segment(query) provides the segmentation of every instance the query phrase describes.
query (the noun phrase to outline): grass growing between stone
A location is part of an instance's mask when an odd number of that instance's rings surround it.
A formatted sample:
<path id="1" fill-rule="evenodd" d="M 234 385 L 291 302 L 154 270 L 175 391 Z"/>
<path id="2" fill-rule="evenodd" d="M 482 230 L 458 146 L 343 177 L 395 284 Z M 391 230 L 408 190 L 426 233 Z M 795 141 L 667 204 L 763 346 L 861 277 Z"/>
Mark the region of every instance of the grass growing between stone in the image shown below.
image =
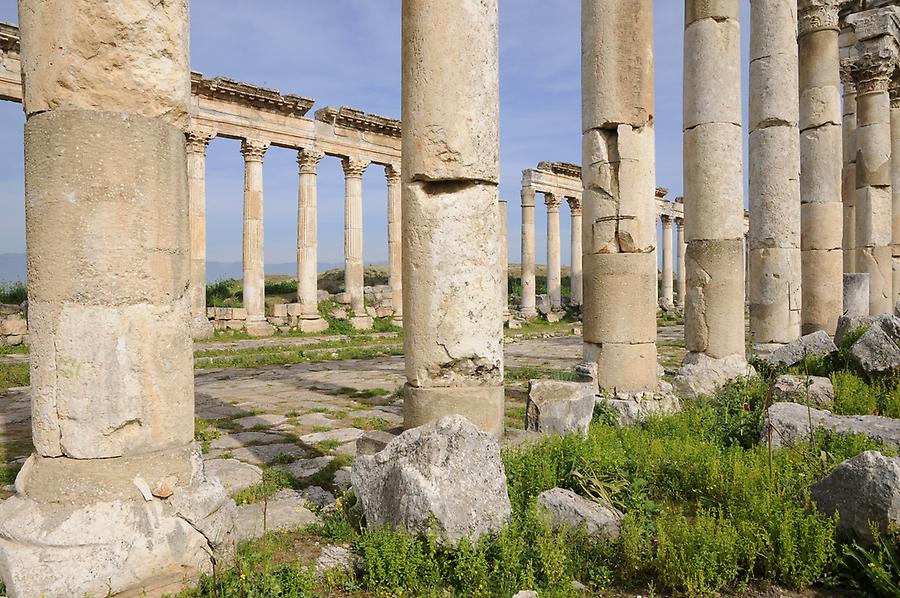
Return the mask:
<path id="1" fill-rule="evenodd" d="M 26 362 L 18 363 L 0 363 L 0 391 L 15 387 L 27 386 L 30 382 L 29 364 Z"/>

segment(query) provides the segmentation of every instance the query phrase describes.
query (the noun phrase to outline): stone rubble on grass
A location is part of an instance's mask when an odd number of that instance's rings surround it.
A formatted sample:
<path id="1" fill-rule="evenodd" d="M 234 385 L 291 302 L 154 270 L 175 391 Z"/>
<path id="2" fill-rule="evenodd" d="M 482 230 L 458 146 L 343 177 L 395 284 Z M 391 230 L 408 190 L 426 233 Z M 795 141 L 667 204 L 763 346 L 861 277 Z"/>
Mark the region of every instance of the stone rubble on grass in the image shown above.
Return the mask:
<path id="1" fill-rule="evenodd" d="M 403 528 L 410 532 L 424 535 L 434 530 L 439 541 L 446 545 L 455 545 L 463 537 L 475 542 L 482 536 L 497 532 L 508 522 L 512 511 L 507 490 L 505 473 L 497 440 L 490 434 L 482 432 L 462 416 L 452 415 L 406 431 L 388 444 L 385 449 L 374 455 L 358 456 L 352 466 L 351 474 L 352 486 L 364 512 L 369 530 L 382 527 Z"/>
<path id="2" fill-rule="evenodd" d="M 586 437 L 593 414 L 595 395 L 593 384 L 548 380 L 531 380 L 529 384 L 528 399 L 526 409 L 525 426 L 527 430 L 550 434 L 566 435 L 571 434 L 580 434 Z"/>
<path id="3" fill-rule="evenodd" d="M 876 451 L 866 451 L 840 464 L 824 479 L 810 486 L 811 496 L 818 509 L 830 516 L 837 512 L 839 516 L 836 532 L 845 540 L 857 539 L 866 544 L 871 544 L 873 539 L 869 525 L 870 520 L 883 532 L 900 523 L 900 457 L 889 458 Z"/>
<path id="4" fill-rule="evenodd" d="M 876 318 L 875 316 L 859 316 L 843 315 L 838 320 L 834 341 L 837 347 L 841 347 L 847 335 L 860 329 L 869 327 Z"/>
<path id="5" fill-rule="evenodd" d="M 337 545 L 325 545 L 316 561 L 316 571 L 322 573 L 334 569 L 338 569 L 351 572 L 355 569 L 355 557 L 347 546 Z"/>
<path id="6" fill-rule="evenodd" d="M 515 594 L 512 598 L 539 598 L 538 592 L 531 590 L 522 590 Z"/>
<path id="7" fill-rule="evenodd" d="M 829 430 L 839 433 L 855 433 L 862 434 L 888 445 L 900 447 L 900 419 L 877 416 L 847 416 L 835 415 L 826 410 L 822 410 L 795 403 L 774 403 L 769 409 L 760 436 L 760 442 L 766 444 L 770 425 L 772 429 L 772 447 L 779 447 L 808 439 L 810 434 L 810 419 L 815 430 L 822 429 Z"/>
<path id="8" fill-rule="evenodd" d="M 632 426 L 644 422 L 649 416 L 663 415 L 677 413 L 682 409 L 679 399 L 672 393 L 672 387 L 669 383 L 661 380 L 659 392 L 618 393 L 609 397 L 602 394 L 596 398 L 596 404 L 612 409 L 616 415 L 616 426 L 621 427 Z"/>
<path id="9" fill-rule="evenodd" d="M 303 506 L 306 502 L 301 494 L 293 490 L 283 489 L 272 496 L 266 501 L 260 501 L 252 504 L 239 506 L 237 510 L 235 535 L 239 541 L 261 537 L 268 531 L 289 531 L 310 525 L 317 522 L 317 517 L 310 510 Z"/>
<path id="10" fill-rule="evenodd" d="M 231 495 L 258 484 L 262 481 L 262 471 L 258 466 L 242 462 L 235 459 L 213 459 L 205 461 L 204 465 L 207 475 L 212 478 L 218 478 L 222 483 L 227 493 Z"/>
<path id="11" fill-rule="evenodd" d="M 833 404 L 835 391 L 831 380 L 826 377 L 813 376 L 781 375 L 771 384 L 770 391 L 772 397 L 775 402 L 797 402 L 809 400 L 809 403 L 818 407 L 829 407 Z"/>
<path id="12" fill-rule="evenodd" d="M 616 539 L 619 535 L 623 514 L 611 505 L 603 504 L 588 500 L 569 490 L 561 488 L 554 488 L 541 493 L 537 499 L 538 505 L 549 511 L 554 529 L 562 527 L 578 528 L 583 526 L 586 533 L 593 539 Z"/>
<path id="13" fill-rule="evenodd" d="M 306 450 L 292 443 L 277 443 L 279 444 L 259 445 L 239 448 L 234 450 L 217 452 L 219 454 L 210 453 L 211 458 L 224 455 L 229 452 L 231 457 L 242 461 L 258 465 L 268 464 L 280 459 L 298 459 L 306 456 Z"/>
<path id="14" fill-rule="evenodd" d="M 799 338 L 778 348 L 770 354 L 761 357 L 760 359 L 773 367 L 790 367 L 799 363 L 806 357 L 825 357 L 837 351 L 837 347 L 828 333 L 824 331 L 818 331 Z"/>
<path id="15" fill-rule="evenodd" d="M 298 491 L 301 496 L 308 502 L 319 506 L 320 507 L 327 507 L 334 504 L 336 500 L 334 496 L 330 491 L 318 486 L 309 486 Z"/>
<path id="16" fill-rule="evenodd" d="M 346 466 L 337 470 L 334 475 L 333 484 L 336 489 L 342 492 L 350 489 L 352 485 L 351 480 L 351 466 Z"/>
<path id="17" fill-rule="evenodd" d="M 859 339 L 850 346 L 850 355 L 854 362 L 868 374 L 872 375 L 892 373 L 900 368 L 900 328 L 900 319 L 892 315 L 883 315 L 874 319 Z"/>
<path id="18" fill-rule="evenodd" d="M 712 358 L 702 353 L 688 353 L 684 365 L 679 369 L 674 379 L 674 386 L 679 396 L 692 399 L 702 396 L 712 396 L 717 389 L 734 380 L 749 377 L 754 377 L 756 373 L 755 369 L 747 363 L 743 355 L 733 355 L 719 359 Z"/>

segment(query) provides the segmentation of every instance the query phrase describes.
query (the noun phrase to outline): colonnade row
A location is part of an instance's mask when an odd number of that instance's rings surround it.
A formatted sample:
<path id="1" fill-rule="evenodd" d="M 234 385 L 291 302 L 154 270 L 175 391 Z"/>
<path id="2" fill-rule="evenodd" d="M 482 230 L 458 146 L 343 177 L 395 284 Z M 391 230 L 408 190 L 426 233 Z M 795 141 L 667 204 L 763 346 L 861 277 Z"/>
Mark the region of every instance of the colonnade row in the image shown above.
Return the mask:
<path id="1" fill-rule="evenodd" d="M 241 152 L 244 158 L 243 227 L 243 302 L 247 315 L 246 326 L 248 334 L 259 336 L 272 334 L 275 328 L 267 321 L 265 311 L 264 231 L 263 212 L 264 197 L 263 180 L 263 160 L 270 145 L 266 140 L 247 138 L 241 140 Z M 318 312 L 317 285 L 318 266 L 317 201 L 317 167 L 326 154 L 315 149 L 300 149 L 297 158 L 299 172 L 297 250 L 297 314 L 301 331 L 314 332 L 325 330 L 328 325 Z M 190 292 L 193 334 L 195 338 L 210 337 L 213 328 L 207 317 L 206 294 L 206 205 L 205 190 L 206 150 L 216 131 L 194 127 L 186 134 L 190 201 L 191 257 Z M 345 177 L 344 224 L 345 290 L 349 298 L 349 316 L 351 325 L 358 329 L 371 329 L 374 321 L 366 312 L 364 300 L 362 177 L 371 163 L 367 160 L 340 155 Z M 402 321 L 402 277 L 400 164 L 387 164 L 384 168 L 387 183 L 389 268 L 389 284 L 392 294 L 393 317 L 398 323 Z"/>

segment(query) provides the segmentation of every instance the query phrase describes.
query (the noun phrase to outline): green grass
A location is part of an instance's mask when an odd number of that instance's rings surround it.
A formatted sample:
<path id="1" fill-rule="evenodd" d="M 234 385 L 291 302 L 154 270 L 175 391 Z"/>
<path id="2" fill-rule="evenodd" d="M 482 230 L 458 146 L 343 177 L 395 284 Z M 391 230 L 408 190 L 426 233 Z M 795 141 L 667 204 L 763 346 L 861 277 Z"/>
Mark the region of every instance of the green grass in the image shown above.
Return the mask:
<path id="1" fill-rule="evenodd" d="M 0 356 L 6 355 L 21 354 L 28 354 L 29 352 L 28 345 L 22 344 L 12 346 L 8 345 L 0 345 Z"/>
<path id="2" fill-rule="evenodd" d="M 505 368 L 505 379 L 509 381 L 525 381 L 535 379 L 546 379 L 562 381 L 578 381 L 578 376 L 574 371 L 532 367 L 509 368 Z"/>
<path id="3" fill-rule="evenodd" d="M 27 386 L 30 380 L 29 365 L 26 361 L 26 363 L 10 363 L 0 364 L 0 390 L 5 390 L 14 387 Z"/>

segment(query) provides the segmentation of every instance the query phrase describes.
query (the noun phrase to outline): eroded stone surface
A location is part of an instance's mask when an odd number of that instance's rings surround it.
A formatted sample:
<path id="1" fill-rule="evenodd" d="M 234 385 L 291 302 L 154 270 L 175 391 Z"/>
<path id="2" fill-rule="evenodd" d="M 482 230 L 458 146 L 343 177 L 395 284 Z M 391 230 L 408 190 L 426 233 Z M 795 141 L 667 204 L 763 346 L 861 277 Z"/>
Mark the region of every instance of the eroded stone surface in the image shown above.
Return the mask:
<path id="1" fill-rule="evenodd" d="M 527 430 L 559 435 L 578 434 L 586 437 L 593 413 L 595 392 L 592 384 L 556 381 L 532 380 L 529 384 L 528 399 L 525 425 Z"/>
<path id="2" fill-rule="evenodd" d="M 260 537 L 268 531 L 289 531 L 307 526 L 317 521 L 316 516 L 304 506 L 305 502 L 303 496 L 296 491 L 284 489 L 280 491 L 268 499 L 266 503 L 256 503 L 238 507 L 235 536 L 240 540 Z"/>
<path id="3" fill-rule="evenodd" d="M 613 539 L 618 538 L 623 514 L 610 505 L 604 505 L 586 499 L 569 490 L 559 488 L 555 488 L 541 493 L 537 498 L 537 504 L 547 510 L 550 514 L 554 528 L 567 527 L 575 528 L 583 527 L 587 534 L 594 539 Z"/>
<path id="4" fill-rule="evenodd" d="M 771 444 L 776 447 L 793 444 L 808 438 L 810 434 L 810 421 L 814 429 L 823 429 L 841 433 L 847 432 L 861 434 L 890 445 L 900 447 L 900 420 L 891 418 L 871 415 L 863 416 L 845 416 L 835 415 L 830 412 L 794 403 L 776 403 L 769 408 L 761 433 L 761 442 L 767 443 L 771 432 Z"/>

